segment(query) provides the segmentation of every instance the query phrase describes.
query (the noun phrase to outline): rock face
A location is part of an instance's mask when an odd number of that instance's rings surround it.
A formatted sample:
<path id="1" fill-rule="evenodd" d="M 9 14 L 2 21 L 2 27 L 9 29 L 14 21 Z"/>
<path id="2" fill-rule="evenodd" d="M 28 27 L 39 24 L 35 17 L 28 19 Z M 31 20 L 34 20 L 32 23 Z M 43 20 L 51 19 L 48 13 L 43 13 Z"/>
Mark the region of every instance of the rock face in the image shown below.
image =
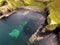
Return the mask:
<path id="1" fill-rule="evenodd" d="M 50 34 L 46 36 L 42 39 L 40 40 L 35 40 L 33 44 L 29 44 L 32 45 L 58 45 L 57 38 L 55 34 Z"/>

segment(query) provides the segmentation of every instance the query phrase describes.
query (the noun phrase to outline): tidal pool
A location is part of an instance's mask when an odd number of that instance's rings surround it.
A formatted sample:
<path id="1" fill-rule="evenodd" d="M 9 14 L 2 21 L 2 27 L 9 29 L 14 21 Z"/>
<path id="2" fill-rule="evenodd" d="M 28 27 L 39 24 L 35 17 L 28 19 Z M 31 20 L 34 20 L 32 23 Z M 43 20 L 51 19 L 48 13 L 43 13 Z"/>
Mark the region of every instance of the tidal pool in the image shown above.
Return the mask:
<path id="1" fill-rule="evenodd" d="M 24 10 L 19 10 L 17 11 L 13 14 L 10 16 L 6 18 L 0 19 L 0 45 L 27 45 L 28 40 L 32 34 L 34 34 L 40 25 L 44 24 L 44 20 L 46 20 L 42 18 L 44 17 L 40 14 L 30 11 L 25 15 L 23 15 L 25 11 L 26 13 L 27 9 L 26 11 Z"/>

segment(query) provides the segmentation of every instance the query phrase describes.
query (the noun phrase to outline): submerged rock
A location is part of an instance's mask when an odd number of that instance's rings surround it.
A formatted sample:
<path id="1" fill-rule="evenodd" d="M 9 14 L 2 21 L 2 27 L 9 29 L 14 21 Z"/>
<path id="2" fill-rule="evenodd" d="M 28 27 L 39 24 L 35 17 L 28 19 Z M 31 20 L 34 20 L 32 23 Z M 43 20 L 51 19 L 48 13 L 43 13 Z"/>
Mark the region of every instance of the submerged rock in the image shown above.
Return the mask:
<path id="1" fill-rule="evenodd" d="M 13 30 L 11 30 L 13 31 L 9 33 L 10 36 L 14 38 L 18 38 L 19 34 L 19 30 L 15 29 Z"/>

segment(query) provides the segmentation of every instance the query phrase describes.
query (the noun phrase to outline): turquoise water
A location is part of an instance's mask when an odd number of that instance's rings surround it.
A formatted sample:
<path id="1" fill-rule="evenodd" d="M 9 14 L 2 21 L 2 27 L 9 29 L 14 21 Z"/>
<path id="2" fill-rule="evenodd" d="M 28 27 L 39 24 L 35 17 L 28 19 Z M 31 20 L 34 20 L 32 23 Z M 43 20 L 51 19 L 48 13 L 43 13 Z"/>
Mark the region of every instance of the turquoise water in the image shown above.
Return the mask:
<path id="1" fill-rule="evenodd" d="M 35 14 L 32 12 L 29 14 L 28 14 L 25 16 L 22 15 L 22 11 L 19 12 L 18 10 L 16 13 L 11 15 L 11 16 L 8 17 L 0 20 L 0 45 L 27 45 L 28 40 L 33 33 L 37 30 L 40 25 L 40 21 L 38 17 L 36 16 L 35 18 L 35 15 L 38 15 L 36 14 Z M 10 33 L 14 30 L 18 30 L 17 33 L 17 38 L 15 34 L 12 35 L 14 35 L 13 37 Z"/>

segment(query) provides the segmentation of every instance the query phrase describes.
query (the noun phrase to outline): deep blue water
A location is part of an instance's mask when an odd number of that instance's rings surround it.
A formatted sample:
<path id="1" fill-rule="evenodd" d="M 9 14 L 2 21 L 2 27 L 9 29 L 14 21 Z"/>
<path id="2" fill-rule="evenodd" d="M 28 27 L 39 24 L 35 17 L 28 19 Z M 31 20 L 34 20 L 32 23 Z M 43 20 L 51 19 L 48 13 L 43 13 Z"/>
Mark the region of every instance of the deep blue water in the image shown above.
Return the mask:
<path id="1" fill-rule="evenodd" d="M 38 14 L 31 12 L 27 14 L 25 16 L 22 15 L 23 14 L 23 11 L 17 11 L 17 12 L 6 18 L 0 19 L 0 45 L 28 45 L 25 43 L 28 42 L 29 37 L 30 38 L 31 35 L 34 33 L 38 28 L 40 26 L 40 24 L 43 24 L 43 22 L 44 20 L 39 20 L 39 16 L 35 16 L 40 14 Z M 9 34 L 12 30 L 17 29 L 20 31 L 19 37 L 17 39 L 10 36 Z M 23 30 L 20 30 L 20 25 L 24 24 L 25 22 L 27 22 L 27 24 L 25 24 L 25 26 L 23 27 Z M 41 21 L 42 21 L 42 22 Z"/>

